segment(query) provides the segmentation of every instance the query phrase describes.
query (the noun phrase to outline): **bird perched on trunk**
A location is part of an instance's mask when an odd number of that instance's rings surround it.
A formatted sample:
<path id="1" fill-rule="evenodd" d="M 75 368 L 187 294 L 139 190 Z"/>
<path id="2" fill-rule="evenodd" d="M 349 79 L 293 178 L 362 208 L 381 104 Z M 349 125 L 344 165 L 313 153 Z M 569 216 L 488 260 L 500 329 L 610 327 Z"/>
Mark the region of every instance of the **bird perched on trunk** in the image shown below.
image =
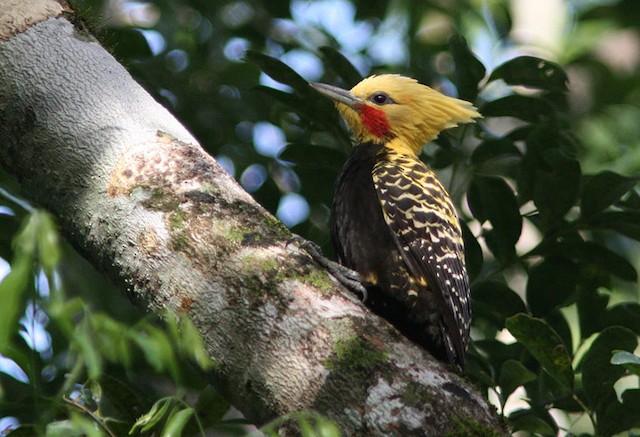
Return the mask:
<path id="1" fill-rule="evenodd" d="M 461 123 L 468 123 L 480 116 L 471 103 L 446 96 L 410 78 L 398 75 L 385 74 L 366 78 L 349 91 L 329 85 L 317 83 L 311 84 L 314 89 L 335 101 L 338 110 L 352 131 L 355 139 L 355 146 L 338 178 L 331 218 L 332 241 L 340 263 L 360 274 L 367 289 L 366 305 L 392 323 L 405 335 L 432 353 L 437 359 L 463 366 L 468 343 L 471 316 L 468 280 L 465 268 L 463 243 L 456 211 L 448 194 L 432 170 L 418 158 L 424 144 L 436 138 L 441 131 Z"/>

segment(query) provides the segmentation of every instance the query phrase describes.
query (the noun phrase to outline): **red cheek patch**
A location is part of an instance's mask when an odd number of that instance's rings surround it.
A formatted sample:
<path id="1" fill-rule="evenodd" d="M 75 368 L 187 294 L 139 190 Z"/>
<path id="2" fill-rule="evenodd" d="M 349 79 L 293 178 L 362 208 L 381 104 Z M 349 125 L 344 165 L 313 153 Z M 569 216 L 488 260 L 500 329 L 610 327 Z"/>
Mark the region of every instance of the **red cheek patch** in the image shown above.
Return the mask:
<path id="1" fill-rule="evenodd" d="M 379 138 L 383 137 L 390 132 L 390 127 L 385 113 L 381 110 L 365 104 L 363 105 L 358 105 L 359 114 L 364 125 L 370 133 Z"/>

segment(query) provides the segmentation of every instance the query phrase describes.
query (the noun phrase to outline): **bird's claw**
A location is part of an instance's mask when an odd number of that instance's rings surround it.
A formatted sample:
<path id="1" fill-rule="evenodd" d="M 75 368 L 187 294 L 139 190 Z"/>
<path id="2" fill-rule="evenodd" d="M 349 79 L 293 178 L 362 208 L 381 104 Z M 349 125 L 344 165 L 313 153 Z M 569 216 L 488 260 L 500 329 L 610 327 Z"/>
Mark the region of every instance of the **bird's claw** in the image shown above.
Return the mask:
<path id="1" fill-rule="evenodd" d="M 323 254 L 320 246 L 313 242 L 305 239 L 295 234 L 292 238 L 287 241 L 287 245 L 291 244 L 295 244 L 308 255 L 318 264 L 323 267 L 339 282 L 351 291 L 362 296 L 362 302 L 366 301 L 367 297 L 367 291 L 364 285 L 361 277 L 357 272 L 327 258 Z"/>

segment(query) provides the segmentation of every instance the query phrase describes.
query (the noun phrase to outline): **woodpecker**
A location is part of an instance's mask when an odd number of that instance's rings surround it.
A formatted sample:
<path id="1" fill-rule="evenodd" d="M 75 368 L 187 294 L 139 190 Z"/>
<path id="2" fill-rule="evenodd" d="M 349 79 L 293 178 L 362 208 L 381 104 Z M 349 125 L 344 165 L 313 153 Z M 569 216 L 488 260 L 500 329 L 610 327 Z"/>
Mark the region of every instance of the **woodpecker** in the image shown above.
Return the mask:
<path id="1" fill-rule="evenodd" d="M 434 140 L 444 129 L 471 122 L 480 115 L 471 103 L 446 96 L 408 77 L 392 74 L 367 77 L 349 91 L 328 84 L 312 83 L 312 88 L 333 100 L 354 136 L 354 148 L 338 176 L 331 217 L 331 236 L 339 263 L 359 273 L 367 289 L 366 305 L 390 322 L 406 336 L 423 347 L 438 359 L 463 368 L 469 337 L 471 314 L 468 278 L 466 273 L 462 235 L 456 211 L 450 197 L 436 175 L 419 157 L 425 143 Z"/>

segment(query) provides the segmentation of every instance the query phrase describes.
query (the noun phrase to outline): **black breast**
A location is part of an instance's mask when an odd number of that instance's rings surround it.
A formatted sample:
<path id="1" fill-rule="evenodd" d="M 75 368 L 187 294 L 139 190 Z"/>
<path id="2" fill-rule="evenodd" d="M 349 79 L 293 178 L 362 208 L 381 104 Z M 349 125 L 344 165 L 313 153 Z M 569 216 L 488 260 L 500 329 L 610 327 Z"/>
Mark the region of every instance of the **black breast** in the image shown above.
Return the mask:
<path id="1" fill-rule="evenodd" d="M 372 177 L 372 170 L 376 162 L 385 159 L 386 152 L 383 146 L 372 144 L 362 144 L 355 148 L 345 164 L 338 179 L 331 218 L 331 227 L 332 241 L 340 263 L 360 273 L 369 289 L 367 305 L 388 319 L 396 319 L 396 312 L 406 316 L 406 302 L 407 296 L 403 289 L 408 288 L 409 284 L 403 284 L 409 277 L 384 218 Z"/>
<path id="2" fill-rule="evenodd" d="M 439 317 L 433 319 L 428 315 L 436 315 L 431 291 L 426 287 L 420 290 L 420 299 L 408 291 L 416 289 L 416 285 L 408 271 L 384 218 L 377 192 L 373 182 L 372 171 L 376 163 L 387 158 L 384 146 L 372 144 L 357 145 L 341 170 L 337 183 L 331 218 L 331 231 L 332 241 L 340 263 L 356 271 L 363 277 L 368 293 L 366 305 L 393 324 L 409 338 L 420 344 L 440 359 L 447 358 L 440 338 Z"/>
<path id="3" fill-rule="evenodd" d="M 344 165 L 338 178 L 331 217 L 331 234 L 333 244 L 340 262 L 344 265 L 358 272 L 371 282 L 376 283 L 373 275 L 377 275 L 380 271 L 386 254 L 391 250 L 395 250 L 395 246 L 383 217 L 382 212 L 372 179 L 372 170 L 377 160 L 382 159 L 385 152 L 383 146 L 371 144 L 363 144 L 354 148 L 352 153 Z"/>

